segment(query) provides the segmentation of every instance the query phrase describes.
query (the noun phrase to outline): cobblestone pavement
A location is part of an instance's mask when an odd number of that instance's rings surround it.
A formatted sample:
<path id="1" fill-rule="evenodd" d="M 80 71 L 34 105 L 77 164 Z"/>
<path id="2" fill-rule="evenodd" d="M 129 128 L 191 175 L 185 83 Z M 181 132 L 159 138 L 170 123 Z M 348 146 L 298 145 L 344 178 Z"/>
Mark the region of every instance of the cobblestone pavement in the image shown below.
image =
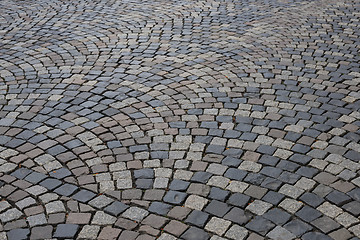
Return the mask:
<path id="1" fill-rule="evenodd" d="M 0 8 L 0 239 L 142 239 L 174 240 L 267 239 L 286 240 L 359 239 L 360 235 L 360 54 L 360 2 L 356 0 L 266 0 L 167 0 L 95 0 L 63 1 L 55 0 L 1 0 Z"/>

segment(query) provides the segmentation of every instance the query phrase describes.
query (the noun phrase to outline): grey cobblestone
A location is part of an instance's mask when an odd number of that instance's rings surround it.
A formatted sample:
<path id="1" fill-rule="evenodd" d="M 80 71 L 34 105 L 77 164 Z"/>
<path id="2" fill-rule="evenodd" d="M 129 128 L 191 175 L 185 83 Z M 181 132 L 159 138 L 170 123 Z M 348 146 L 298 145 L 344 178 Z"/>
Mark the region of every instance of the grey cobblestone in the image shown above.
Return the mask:
<path id="1" fill-rule="evenodd" d="M 55 238 L 88 239 L 223 239 L 354 239 L 360 237 L 359 217 L 360 185 L 359 171 L 360 111 L 360 78 L 358 1 L 346 0 L 336 3 L 329 1 L 218 1 L 88 1 L 68 3 L 44 0 L 29 2 L 8 0 L 0 2 L 0 152 L 0 237 L 11 239 L 51 239 Z"/>

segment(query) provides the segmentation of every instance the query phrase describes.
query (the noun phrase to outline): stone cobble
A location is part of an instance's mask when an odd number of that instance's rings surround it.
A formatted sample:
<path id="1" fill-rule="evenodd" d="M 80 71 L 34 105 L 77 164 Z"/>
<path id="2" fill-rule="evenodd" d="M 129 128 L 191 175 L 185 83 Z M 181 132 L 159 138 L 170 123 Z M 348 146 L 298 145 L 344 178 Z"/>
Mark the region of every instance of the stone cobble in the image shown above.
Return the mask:
<path id="1" fill-rule="evenodd" d="M 331 0 L 311 1 L 299 0 L 239 1 L 201 0 L 195 1 L 119 0 L 73 1 L 21 1 L 3 0 L 0 4 L 0 239 L 183 239 L 187 240 L 254 239 L 360 239 L 360 55 L 359 2 L 354 0 L 335 1 Z"/>

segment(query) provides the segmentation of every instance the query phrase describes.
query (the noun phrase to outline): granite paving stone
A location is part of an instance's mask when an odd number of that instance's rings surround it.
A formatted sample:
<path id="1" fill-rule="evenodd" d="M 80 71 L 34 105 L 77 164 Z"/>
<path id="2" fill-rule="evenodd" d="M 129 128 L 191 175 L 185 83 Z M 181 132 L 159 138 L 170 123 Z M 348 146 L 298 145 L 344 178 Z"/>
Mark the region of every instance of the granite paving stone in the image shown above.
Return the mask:
<path id="1" fill-rule="evenodd" d="M 272 206 L 272 204 L 259 200 L 255 200 L 246 207 L 246 210 L 251 212 L 257 215 L 262 215 L 269 210 Z"/>
<path id="2" fill-rule="evenodd" d="M 45 206 L 47 214 L 55 213 L 60 212 L 65 212 L 66 210 L 64 205 L 62 201 L 52 201 L 54 202 L 47 203 Z"/>
<path id="3" fill-rule="evenodd" d="M 109 214 L 117 217 L 118 216 L 128 208 L 130 207 L 121 202 L 117 201 L 116 201 L 112 203 L 103 209 L 105 210 L 104 211 Z"/>
<path id="4" fill-rule="evenodd" d="M 25 198 L 17 202 L 16 205 L 18 208 L 22 210 L 23 209 L 26 207 L 28 207 L 37 203 L 36 202 L 32 197 L 28 197 L 26 198 Z"/>
<path id="5" fill-rule="evenodd" d="M 91 213 L 69 213 L 68 217 L 67 215 L 66 223 L 79 224 L 87 224 L 89 223 L 92 216 L 91 217 Z"/>
<path id="6" fill-rule="evenodd" d="M 56 227 L 56 229 L 53 235 L 53 237 L 58 238 L 74 238 L 77 233 L 79 229 L 79 225 L 73 224 L 58 224 Z"/>
<path id="7" fill-rule="evenodd" d="M 19 229 L 14 229 L 7 232 L 7 239 L 12 240 L 18 239 L 20 240 L 24 239 L 28 239 L 28 236 L 30 233 L 29 229 L 25 229 L 21 228 Z"/>
<path id="8" fill-rule="evenodd" d="M 241 193 L 233 193 L 229 198 L 227 202 L 232 205 L 237 206 L 243 208 L 247 205 L 250 200 L 250 197 Z"/>
<path id="9" fill-rule="evenodd" d="M 165 215 L 170 211 L 171 207 L 171 205 L 165 203 L 159 202 L 152 202 L 148 209 L 149 211 L 159 215 Z"/>
<path id="10" fill-rule="evenodd" d="M 310 223 L 319 229 L 324 233 L 326 234 L 331 231 L 340 227 L 340 224 L 335 221 L 332 219 L 326 216 L 320 218 L 318 218 Z"/>
<path id="11" fill-rule="evenodd" d="M 185 199 L 187 196 L 187 194 L 181 192 L 175 191 L 171 191 L 171 190 L 167 192 L 163 199 L 163 201 L 168 203 L 175 204 L 179 204 L 183 203 Z"/>
<path id="12" fill-rule="evenodd" d="M 106 195 L 101 195 L 97 197 L 88 202 L 89 205 L 95 208 L 102 209 L 107 206 L 113 202 L 113 199 L 110 198 L 105 196 Z"/>
<path id="13" fill-rule="evenodd" d="M 165 231 L 175 236 L 179 237 L 188 227 L 187 225 L 178 221 L 172 220 L 165 226 L 164 231 Z"/>
<path id="14" fill-rule="evenodd" d="M 306 240 L 315 239 L 327 240 L 331 240 L 332 238 L 324 234 L 316 232 L 310 232 L 305 234 L 304 234 L 302 238 L 302 239 Z"/>
<path id="15" fill-rule="evenodd" d="M 358 217 L 360 214 L 360 202 L 356 201 L 351 201 L 353 202 L 350 202 L 344 205 L 343 207 L 346 211 L 350 212 L 353 216 Z"/>
<path id="16" fill-rule="evenodd" d="M 19 219 L 23 214 L 22 212 L 15 208 L 12 208 L 6 211 L 1 214 L 0 215 L 0 220 L 4 223 L 14 220 Z"/>
<path id="17" fill-rule="evenodd" d="M 203 230 L 199 228 L 193 227 L 191 227 L 180 237 L 186 240 L 208 240 L 210 236 L 209 235 L 208 233 Z"/>
<path id="18" fill-rule="evenodd" d="M 100 225 L 111 225 L 116 222 L 116 218 L 110 215 L 105 213 L 102 211 L 97 211 L 93 217 L 91 223 L 91 224 Z"/>
<path id="19" fill-rule="evenodd" d="M 21 228 L 26 228 L 27 226 L 27 222 L 23 219 L 17 219 L 19 220 L 12 221 L 8 223 L 6 223 L 3 227 L 4 230 L 9 230 Z"/>
<path id="20" fill-rule="evenodd" d="M 31 194 L 35 196 L 41 196 L 39 195 L 43 196 L 42 194 L 46 193 L 48 190 L 46 188 L 39 185 L 36 185 L 29 187 L 24 190 Z"/>
<path id="21" fill-rule="evenodd" d="M 176 191 L 185 191 L 188 187 L 190 184 L 188 182 L 176 179 L 175 179 L 170 183 L 169 188 L 170 189 Z"/>
<path id="22" fill-rule="evenodd" d="M 341 192 L 335 190 L 333 191 L 324 198 L 331 202 L 339 206 L 343 205 L 343 204 L 348 202 L 352 199 L 349 196 Z"/>
<path id="23" fill-rule="evenodd" d="M 324 200 L 324 199 L 317 195 L 312 193 L 304 193 L 300 198 L 300 200 L 313 207 L 317 207 L 318 206 L 325 201 Z"/>
<path id="24" fill-rule="evenodd" d="M 108 227 L 104 227 L 101 231 L 99 235 L 98 234 L 98 239 L 104 240 L 107 239 L 117 239 L 117 238 L 120 234 L 121 230 L 116 228 Z"/>
<path id="25" fill-rule="evenodd" d="M 194 195 L 190 195 L 187 199 L 184 204 L 185 206 L 186 207 L 197 210 L 201 211 L 208 202 L 208 200 L 207 199 L 200 196 Z"/>
<path id="26" fill-rule="evenodd" d="M 261 216 L 258 216 L 253 219 L 247 224 L 244 226 L 248 229 L 259 233 L 260 235 L 265 236 L 271 229 L 275 227 L 275 226 L 273 223 L 266 219 Z"/>
<path id="27" fill-rule="evenodd" d="M 298 216 L 301 219 L 307 222 L 310 222 L 321 216 L 321 212 L 320 212 L 317 210 L 308 206 L 305 206 L 294 215 Z"/>
<path id="28" fill-rule="evenodd" d="M 35 227 L 31 229 L 30 239 L 50 239 L 52 237 L 53 227 L 49 225 L 47 226 L 45 226 Z"/>
<path id="29" fill-rule="evenodd" d="M 238 225 L 234 225 L 226 232 L 225 237 L 232 239 L 237 239 L 241 240 L 246 238 L 247 237 L 249 232 L 248 231 L 247 229 Z"/>
<path id="30" fill-rule="evenodd" d="M 183 220 L 191 211 L 191 209 L 183 207 L 177 206 L 176 205 L 173 209 L 168 212 L 168 216 L 179 220 Z"/>
<path id="31" fill-rule="evenodd" d="M 277 225 L 283 225 L 287 222 L 288 222 L 291 217 L 291 215 L 284 211 L 280 209 L 276 208 L 272 209 L 263 215 L 263 217 L 271 221 Z"/>
<path id="32" fill-rule="evenodd" d="M 352 236 L 351 233 L 347 230 L 343 228 L 338 230 L 337 230 L 329 234 L 329 236 L 333 238 L 334 239 L 348 239 Z"/>
<path id="33" fill-rule="evenodd" d="M 129 231 L 125 230 L 126 231 L 122 231 L 118 239 L 124 240 L 126 239 L 133 240 L 137 238 L 139 234 L 139 233 L 133 231 Z"/>
<path id="34" fill-rule="evenodd" d="M 35 215 L 27 217 L 27 221 L 31 227 L 35 226 L 42 225 L 46 224 L 47 222 L 45 214 L 37 214 L 39 215 Z"/>
<path id="35" fill-rule="evenodd" d="M 234 206 L 224 217 L 224 219 L 230 220 L 232 222 L 237 223 L 241 225 L 245 224 L 246 223 L 250 220 L 252 216 L 250 213 L 246 212 L 245 213 L 242 209 L 235 207 Z"/>
<path id="36" fill-rule="evenodd" d="M 61 181 L 60 181 L 56 179 L 50 178 L 48 178 L 39 183 L 40 185 L 41 186 L 42 186 L 48 189 L 48 190 L 52 190 L 61 185 Z"/>
<path id="37" fill-rule="evenodd" d="M 90 225 L 84 225 L 78 235 L 78 238 L 81 239 L 97 239 L 98 234 L 100 230 L 100 226 Z"/>
<path id="38" fill-rule="evenodd" d="M 81 190 L 72 196 L 72 198 L 80 202 L 86 203 L 87 202 L 95 197 L 95 194 L 93 192 L 83 189 Z"/>
<path id="39" fill-rule="evenodd" d="M 289 232 L 293 233 L 297 237 L 302 235 L 306 232 L 313 229 L 312 228 L 309 224 L 308 224 L 300 220 L 296 220 L 298 219 L 291 221 L 288 223 L 284 225 L 284 228 L 288 230 Z"/>
<path id="40" fill-rule="evenodd" d="M 229 196 L 230 192 L 216 187 L 212 187 L 208 196 L 209 198 L 221 201 L 223 201 Z"/>
<path id="41" fill-rule="evenodd" d="M 50 172 L 50 176 L 58 179 L 62 179 L 66 177 L 71 175 L 71 173 L 68 169 L 64 168 L 59 168 L 61 169 L 58 169 L 55 171 Z"/>
<path id="42" fill-rule="evenodd" d="M 56 214 L 52 214 L 48 215 L 48 223 L 51 224 L 55 224 L 64 223 L 65 221 L 65 213 L 54 213 Z"/>
<path id="43" fill-rule="evenodd" d="M 33 172 L 29 169 L 25 168 L 20 168 L 18 169 L 11 174 L 11 176 L 13 176 L 19 179 L 23 179 L 27 176 Z"/>
<path id="44" fill-rule="evenodd" d="M 344 212 L 345 213 L 340 214 L 335 220 L 342 225 L 346 227 L 350 227 L 350 226 L 355 224 L 359 222 L 358 218 L 355 217 L 348 213 Z"/>
<path id="45" fill-rule="evenodd" d="M 287 239 L 290 240 L 295 238 L 296 236 L 284 228 L 277 226 L 272 231 L 267 234 L 267 238 L 268 237 L 272 239 L 276 239 L 283 240 Z"/>
<path id="46" fill-rule="evenodd" d="M 57 0 L 21 1 L 7 0 L 0 3 L 0 238 L 19 239 L 200 239 L 356 239 L 360 237 L 360 176 L 360 115 L 359 0 L 328 1 L 286 0 L 252 1 L 244 0 L 180 1 L 88 1 L 66 3 Z"/>
<path id="47" fill-rule="evenodd" d="M 149 214 L 148 211 L 145 210 L 141 208 L 137 207 L 131 207 L 129 208 L 121 215 L 135 221 L 140 221 L 146 217 Z"/>
<path id="48" fill-rule="evenodd" d="M 115 223 L 114 225 L 123 229 L 132 230 L 138 226 L 138 225 L 139 224 L 134 221 L 129 220 L 124 218 L 118 218 L 118 219 Z"/>
<path id="49" fill-rule="evenodd" d="M 213 232 L 220 236 L 223 235 L 231 224 L 231 222 L 226 220 L 215 217 L 212 217 L 209 222 L 206 224 L 205 229 L 208 231 Z"/>
<path id="50" fill-rule="evenodd" d="M 199 227 L 203 227 L 207 221 L 209 217 L 209 214 L 203 212 L 198 210 L 193 210 L 188 216 L 185 221 L 185 222 L 190 223 Z"/>
<path id="51" fill-rule="evenodd" d="M 274 205 L 276 205 L 282 201 L 285 197 L 284 195 L 277 192 L 272 191 L 268 191 L 263 197 L 262 200 L 270 203 Z"/>
<path id="52" fill-rule="evenodd" d="M 78 188 L 77 186 L 70 184 L 65 184 L 63 185 L 62 185 L 54 190 L 54 192 L 60 195 L 65 196 L 69 196 L 75 192 Z"/>
<path id="53" fill-rule="evenodd" d="M 214 200 L 210 202 L 204 210 L 206 212 L 212 215 L 218 216 L 219 217 L 223 217 L 231 208 L 230 206 L 225 203 L 218 201 Z"/>

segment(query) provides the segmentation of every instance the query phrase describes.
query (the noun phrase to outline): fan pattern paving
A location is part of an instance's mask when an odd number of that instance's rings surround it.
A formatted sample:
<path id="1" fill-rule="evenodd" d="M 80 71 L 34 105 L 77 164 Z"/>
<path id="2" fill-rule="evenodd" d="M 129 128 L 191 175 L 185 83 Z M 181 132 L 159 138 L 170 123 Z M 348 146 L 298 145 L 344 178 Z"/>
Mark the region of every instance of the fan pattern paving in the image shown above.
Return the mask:
<path id="1" fill-rule="evenodd" d="M 360 28 L 360 3 L 355 0 L 269 0 L 265 1 L 247 0 L 169 0 L 97 0 L 91 1 L 5 0 L 0 2 L 0 198 L 0 239 L 157 239 L 162 240 L 289 239 L 360 239 Z"/>

